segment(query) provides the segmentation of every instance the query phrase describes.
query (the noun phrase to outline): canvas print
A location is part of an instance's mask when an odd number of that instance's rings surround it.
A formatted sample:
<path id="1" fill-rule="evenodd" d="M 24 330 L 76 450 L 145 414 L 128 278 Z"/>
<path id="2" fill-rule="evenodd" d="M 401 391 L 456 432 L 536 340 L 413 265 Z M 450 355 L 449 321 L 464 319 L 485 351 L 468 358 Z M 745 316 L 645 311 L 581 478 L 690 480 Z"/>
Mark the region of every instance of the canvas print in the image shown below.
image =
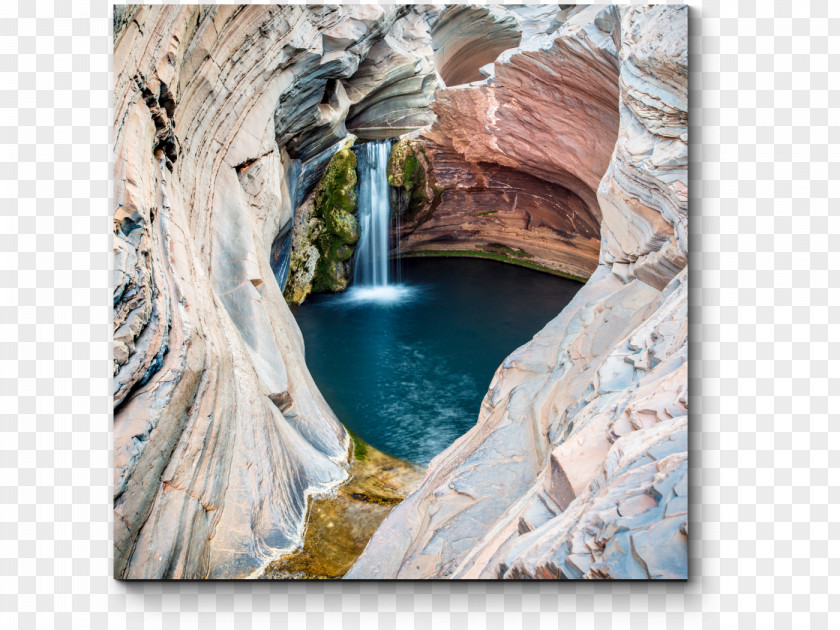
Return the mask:
<path id="1" fill-rule="evenodd" d="M 688 572 L 687 349 L 688 63 L 686 6 L 628 5 L 164 5 L 116 5 L 113 17 L 113 261 L 114 577 L 122 579 L 686 579 Z"/>

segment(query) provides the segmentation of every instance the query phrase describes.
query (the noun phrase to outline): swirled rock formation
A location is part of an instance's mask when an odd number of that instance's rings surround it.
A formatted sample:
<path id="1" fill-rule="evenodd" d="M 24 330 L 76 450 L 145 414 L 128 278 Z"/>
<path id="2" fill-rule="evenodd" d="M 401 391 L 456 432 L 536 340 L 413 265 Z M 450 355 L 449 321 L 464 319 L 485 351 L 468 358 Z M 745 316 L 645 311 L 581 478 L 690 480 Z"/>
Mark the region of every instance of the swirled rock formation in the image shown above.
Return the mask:
<path id="1" fill-rule="evenodd" d="M 354 73 L 395 24 L 411 13 L 410 7 L 247 6 L 140 6 L 115 10 L 114 227 L 114 393 L 115 479 L 114 574 L 122 578 L 247 577 L 284 551 L 300 546 L 308 496 L 329 490 L 346 478 L 349 438 L 315 386 L 305 366 L 302 339 L 271 268 L 273 246 L 281 234 L 290 234 L 298 188 L 307 186 L 299 161 L 312 161 L 345 136 L 345 116 L 361 102 L 348 87 Z M 392 77 L 384 76 L 378 86 L 366 81 L 370 94 L 387 89 Z"/>
<path id="2" fill-rule="evenodd" d="M 480 69 L 487 64 L 492 63 L 499 54 L 518 45 L 522 34 L 521 25 L 515 14 L 502 6 L 482 5 L 451 5 L 446 8 L 436 23 L 432 34 L 434 43 L 434 61 L 440 76 L 447 86 L 455 86 L 481 79 Z"/>
<path id="3" fill-rule="evenodd" d="M 434 7 L 420 5 L 396 21 L 386 36 L 373 47 L 347 84 L 346 91 L 351 102 L 346 125 L 351 132 L 365 139 L 379 139 L 392 137 L 430 124 L 435 117 L 429 108 L 439 83 L 432 57 L 431 23 L 437 20 L 440 10 Z"/>
<path id="4" fill-rule="evenodd" d="M 574 191 L 601 219 L 600 265 L 572 302 L 530 342 L 510 355 L 494 376 L 475 427 L 432 461 L 421 485 L 387 517 L 347 577 L 414 578 L 687 578 L 687 569 L 687 61 L 687 8 L 661 7 L 591 7 L 576 12 L 540 45 L 506 52 L 494 66 L 498 84 L 471 86 L 438 97 L 434 106 L 439 118 L 429 135 L 443 146 L 447 129 L 452 147 L 469 161 L 487 159 L 501 165 L 521 169 Z M 515 68 L 547 64 L 555 56 L 563 61 L 555 81 L 527 81 Z M 554 93 L 554 106 L 545 101 L 542 111 L 520 105 L 535 92 Z M 614 120 L 621 115 L 614 150 L 603 124 L 594 119 Z M 615 112 L 609 111 L 616 86 L 620 97 Z M 575 111 L 594 114 L 587 125 Z"/>

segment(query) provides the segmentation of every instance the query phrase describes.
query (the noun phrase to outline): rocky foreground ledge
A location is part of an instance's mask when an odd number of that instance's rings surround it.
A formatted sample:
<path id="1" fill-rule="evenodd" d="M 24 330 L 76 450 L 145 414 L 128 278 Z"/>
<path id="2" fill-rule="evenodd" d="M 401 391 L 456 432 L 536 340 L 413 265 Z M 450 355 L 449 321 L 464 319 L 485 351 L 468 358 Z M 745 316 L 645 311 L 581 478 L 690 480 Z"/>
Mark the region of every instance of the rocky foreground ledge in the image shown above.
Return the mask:
<path id="1" fill-rule="evenodd" d="M 686 436 L 687 69 L 685 8 L 565 8 L 318 6 L 133 6 L 115 7 L 114 225 L 114 575 L 121 578 L 227 578 L 260 575 L 270 562 L 301 548 L 309 498 L 331 493 L 349 476 L 350 439 L 316 388 L 304 363 L 303 340 L 283 296 L 279 246 L 350 134 L 363 138 L 403 136 L 416 159 L 408 180 L 405 161 L 391 169 L 402 192 L 406 249 L 512 251 L 551 269 L 592 277 L 573 302 L 531 342 L 510 355 L 493 380 L 476 427 L 433 461 L 421 485 L 384 520 L 349 577 L 683 577 L 686 557 Z"/>

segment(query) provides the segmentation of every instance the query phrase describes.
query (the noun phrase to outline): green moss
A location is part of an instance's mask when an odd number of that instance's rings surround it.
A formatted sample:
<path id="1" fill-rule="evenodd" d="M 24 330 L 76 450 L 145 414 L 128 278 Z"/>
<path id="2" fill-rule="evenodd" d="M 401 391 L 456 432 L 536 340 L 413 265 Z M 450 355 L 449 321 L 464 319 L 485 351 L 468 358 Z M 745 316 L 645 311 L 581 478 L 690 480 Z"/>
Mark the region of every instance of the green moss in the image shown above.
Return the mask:
<path id="1" fill-rule="evenodd" d="M 498 210 L 491 210 L 489 211 L 488 211 L 476 213 L 472 216 L 479 217 L 486 216 L 492 214 L 497 213 L 500 211 Z"/>
<path id="2" fill-rule="evenodd" d="M 403 186 L 407 191 L 411 191 L 421 178 L 425 182 L 425 173 L 419 173 L 421 167 L 417 158 L 413 153 L 409 153 L 406 157 L 403 166 Z"/>
<path id="3" fill-rule="evenodd" d="M 335 153 L 329 164 L 315 191 L 314 214 L 325 219 L 328 230 L 332 230 L 338 225 L 343 214 L 353 214 L 356 209 L 355 185 L 357 181 L 356 170 L 357 162 L 355 154 L 350 149 L 342 149 Z"/>
<path id="4" fill-rule="evenodd" d="M 404 187 L 404 165 L 406 157 L 412 150 L 410 140 L 404 138 L 393 144 L 389 158 L 387 168 L 387 177 L 389 185 L 396 187 Z"/>
<path id="5" fill-rule="evenodd" d="M 349 435 L 353 443 L 353 456 L 355 460 L 364 461 L 367 459 L 368 449 L 368 445 L 345 426 L 345 429 Z"/>
<path id="6" fill-rule="evenodd" d="M 427 178 L 426 167 L 428 163 L 422 143 L 410 138 L 403 138 L 394 145 L 389 158 L 387 170 L 389 185 L 402 190 L 402 204 L 397 210 L 410 221 L 414 220 L 418 214 L 429 206 L 431 200 L 426 192 L 427 186 Z"/>
<path id="7" fill-rule="evenodd" d="M 337 151 L 332 158 L 316 188 L 314 195 L 313 216 L 323 221 L 324 229 L 314 242 L 320 254 L 312 285 L 313 292 L 335 292 L 345 290 L 349 281 L 349 269 L 346 263 L 353 255 L 353 245 L 359 240 L 361 233 L 359 224 L 354 215 L 357 205 L 355 190 L 357 179 L 356 170 L 357 162 L 355 154 L 348 147 Z"/>
<path id="8" fill-rule="evenodd" d="M 340 292 L 347 288 L 349 281 L 345 265 L 342 261 L 334 260 L 330 260 L 323 256 L 319 260 L 317 264 L 312 286 L 313 292 Z"/>
<path id="9" fill-rule="evenodd" d="M 359 240 L 361 234 L 359 225 L 354 215 L 347 212 L 337 210 L 333 210 L 326 219 L 326 224 L 328 229 L 328 233 L 336 237 L 337 241 L 344 244 L 353 245 Z"/>
<path id="10" fill-rule="evenodd" d="M 354 252 L 354 248 L 345 242 L 335 241 L 330 244 L 330 248 L 326 257 L 332 260 L 341 261 L 341 262 L 349 260 L 352 256 Z"/>

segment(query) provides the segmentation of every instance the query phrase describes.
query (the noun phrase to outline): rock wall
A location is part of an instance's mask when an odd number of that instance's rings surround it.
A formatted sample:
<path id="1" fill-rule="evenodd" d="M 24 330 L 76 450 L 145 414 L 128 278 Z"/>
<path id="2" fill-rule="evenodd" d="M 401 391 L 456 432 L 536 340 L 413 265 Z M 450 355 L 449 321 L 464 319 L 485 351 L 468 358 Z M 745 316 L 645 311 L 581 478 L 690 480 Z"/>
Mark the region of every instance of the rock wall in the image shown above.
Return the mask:
<path id="1" fill-rule="evenodd" d="M 536 50 L 506 52 L 494 67 L 506 88 L 470 87 L 436 100 L 437 128 L 450 131 L 451 146 L 467 158 L 493 156 L 496 163 L 527 171 L 576 192 L 592 208 L 596 198 L 602 233 L 599 267 L 573 301 L 531 341 L 510 355 L 494 376 L 475 427 L 432 461 L 421 485 L 386 518 L 347 578 L 687 578 L 687 543 L 687 8 L 653 7 L 590 7 L 578 11 Z M 603 125 L 584 124 L 567 109 L 574 103 L 607 119 L 611 92 L 602 82 L 615 81 L 620 95 L 618 139 L 604 156 L 603 144 L 610 142 Z M 513 68 L 549 59 L 555 54 L 566 64 L 561 81 L 524 83 Z M 510 105 L 537 93 L 554 94 L 554 104 L 539 112 Z M 543 149 L 544 160 L 524 140 Z M 447 144 L 440 131 L 431 138 Z"/>
<path id="2" fill-rule="evenodd" d="M 518 45 L 522 35 L 521 25 L 515 14 L 505 7 L 488 5 L 457 5 L 449 5 L 436 22 L 432 33 L 435 65 L 446 86 L 456 86 L 482 79 L 480 69 L 487 64 L 492 63 L 499 54 Z"/>
<path id="3" fill-rule="evenodd" d="M 345 87 L 368 54 L 410 10 L 406 7 L 248 6 L 137 6 L 115 11 L 114 226 L 114 318 L 115 576 L 122 578 L 248 577 L 277 555 L 300 545 L 308 494 L 325 492 L 345 479 L 349 438 L 316 388 L 304 364 L 303 340 L 271 270 L 272 248 L 279 234 L 289 234 L 296 200 L 294 174 L 301 172 L 300 162 L 312 159 L 345 135 L 344 120 L 354 101 Z"/>
<path id="4" fill-rule="evenodd" d="M 618 90 L 617 13 L 613 6 L 578 7 L 564 10 L 556 7 L 449 7 L 435 27 L 436 60 L 452 75 L 468 74 L 478 81 L 438 90 L 431 106 L 437 117 L 431 127 L 413 134 L 425 168 L 425 191 L 403 192 L 415 206 L 403 215 L 400 251 L 473 251 L 518 257 L 548 269 L 587 279 L 597 266 L 599 258 L 601 212 L 596 191 L 610 161 L 619 126 Z M 447 55 L 446 51 L 461 47 L 489 50 L 486 40 L 499 36 L 510 48 L 487 59 L 499 58 L 481 69 L 486 79 L 482 81 L 469 55 Z M 461 24 L 466 15 L 479 12 L 471 26 Z"/>
<path id="5" fill-rule="evenodd" d="M 399 188 L 395 205 L 401 218 L 398 248 L 403 255 L 419 252 L 473 252 L 514 263 L 536 265 L 546 270 L 586 280 L 597 266 L 600 246 L 600 224 L 581 199 L 567 188 L 533 176 L 522 170 L 490 162 L 468 162 L 456 151 L 422 137 L 404 138 L 390 160 L 391 182 Z"/>
<path id="6" fill-rule="evenodd" d="M 374 46 L 346 86 L 346 91 L 351 103 L 346 124 L 349 131 L 364 139 L 380 139 L 389 138 L 430 124 L 434 117 L 429 106 L 440 83 L 432 60 L 431 26 L 439 17 L 440 9 L 432 6 L 417 5 L 408 13 L 396 21 L 384 39 Z"/>

